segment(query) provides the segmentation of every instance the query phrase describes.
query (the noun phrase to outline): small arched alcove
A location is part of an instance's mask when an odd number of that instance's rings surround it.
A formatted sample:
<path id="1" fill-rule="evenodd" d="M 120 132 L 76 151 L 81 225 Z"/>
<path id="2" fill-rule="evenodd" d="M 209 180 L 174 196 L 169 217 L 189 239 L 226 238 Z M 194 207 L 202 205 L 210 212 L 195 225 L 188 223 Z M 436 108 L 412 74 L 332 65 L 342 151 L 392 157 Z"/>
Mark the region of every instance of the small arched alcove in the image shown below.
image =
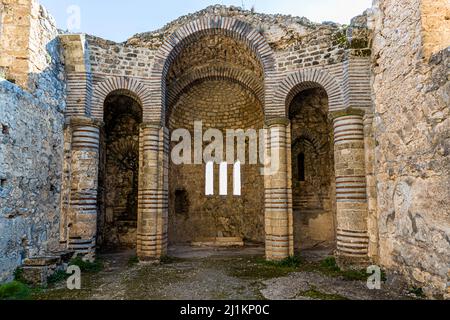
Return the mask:
<path id="1" fill-rule="evenodd" d="M 99 176 L 99 207 L 98 230 L 98 243 L 101 248 L 115 249 L 124 248 L 135 248 L 136 242 L 138 199 L 139 153 L 139 127 L 142 122 L 142 107 L 138 98 L 126 90 L 115 90 L 107 96 L 104 102 L 104 126 L 101 132 Z"/>
<path id="2" fill-rule="evenodd" d="M 335 240 L 335 231 L 334 178 L 334 164 L 332 134 L 332 125 L 328 118 L 329 102 L 328 95 L 324 88 L 318 85 L 309 85 L 307 89 L 299 90 L 287 101 L 289 117 L 291 121 L 292 129 L 292 175 L 294 226 L 294 241 L 296 250 L 308 248 L 324 244 L 332 244 Z"/>

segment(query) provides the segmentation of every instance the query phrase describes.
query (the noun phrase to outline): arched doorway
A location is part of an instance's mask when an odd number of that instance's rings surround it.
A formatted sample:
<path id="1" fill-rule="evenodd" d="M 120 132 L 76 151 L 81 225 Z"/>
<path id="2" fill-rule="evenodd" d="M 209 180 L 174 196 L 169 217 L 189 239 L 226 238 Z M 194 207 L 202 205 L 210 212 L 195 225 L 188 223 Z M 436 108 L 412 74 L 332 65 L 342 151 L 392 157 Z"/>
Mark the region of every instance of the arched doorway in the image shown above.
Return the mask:
<path id="1" fill-rule="evenodd" d="M 241 40 L 217 32 L 199 36 L 185 45 L 171 65 L 166 78 L 167 92 L 167 101 L 166 126 L 171 134 L 178 129 L 186 129 L 194 139 L 195 133 L 194 122 L 201 123 L 201 137 L 210 129 L 218 129 L 221 133 L 225 145 L 228 130 L 244 130 L 252 129 L 256 132 L 264 127 L 263 97 L 264 71 L 255 53 Z M 175 164 L 170 160 L 169 169 L 168 239 L 169 244 L 184 243 L 199 243 L 215 241 L 226 243 L 229 238 L 232 242 L 249 241 L 263 244 L 265 239 L 264 226 L 264 178 L 260 173 L 260 164 L 249 164 L 249 142 L 247 137 L 246 144 L 246 157 L 240 169 L 241 187 L 239 196 L 234 190 L 234 165 L 238 160 L 236 151 L 235 157 L 226 167 L 226 195 L 220 189 L 220 162 L 226 161 L 225 155 L 213 165 L 213 187 L 210 193 L 206 194 L 206 163 L 194 164 L 194 142 L 192 146 L 191 164 Z M 209 142 L 203 142 L 202 151 L 208 146 Z M 171 142 L 171 152 L 177 143 Z"/>
<path id="2" fill-rule="evenodd" d="M 98 204 L 99 208 L 98 223 L 98 244 L 100 248 L 116 249 L 129 248 L 135 248 L 136 244 L 138 201 L 139 155 L 139 127 L 142 122 L 142 109 L 141 104 L 133 94 L 123 90 L 116 90 L 109 94 L 104 101 L 104 126 L 101 130 L 99 168 L 99 197 Z"/>
<path id="3" fill-rule="evenodd" d="M 329 103 L 327 93 L 320 85 L 304 90 L 302 90 L 293 97 L 288 107 L 292 131 L 292 175 L 294 226 L 294 241 L 296 250 L 304 249 L 322 245 L 334 245 L 335 239 L 335 221 L 336 217 L 335 196 L 335 184 L 332 123 L 328 118 L 328 107 Z"/>

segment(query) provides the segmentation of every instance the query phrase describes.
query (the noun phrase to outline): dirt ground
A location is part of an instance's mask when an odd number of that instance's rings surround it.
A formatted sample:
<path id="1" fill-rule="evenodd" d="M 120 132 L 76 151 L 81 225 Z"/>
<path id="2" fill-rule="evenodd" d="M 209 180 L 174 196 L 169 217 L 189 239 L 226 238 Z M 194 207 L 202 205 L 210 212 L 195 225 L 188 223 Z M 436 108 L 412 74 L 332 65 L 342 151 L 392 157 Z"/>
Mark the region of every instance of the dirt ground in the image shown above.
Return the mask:
<path id="1" fill-rule="evenodd" d="M 381 290 L 369 290 L 364 280 L 350 280 L 338 275 L 330 275 L 314 269 L 314 265 L 327 257 L 331 252 L 326 249 L 302 252 L 302 260 L 310 263 L 307 269 L 294 266 L 281 266 L 265 263 L 263 259 L 264 249 L 256 247 L 229 249 L 195 248 L 181 246 L 170 248 L 169 257 L 159 265 L 139 264 L 136 260 L 134 251 L 102 254 L 98 257 L 104 264 L 103 270 L 97 273 L 83 273 L 81 290 L 68 290 L 64 280 L 38 293 L 34 298 L 40 300 L 169 300 L 307 300 L 311 299 L 330 300 L 352 300 L 367 299 L 371 300 L 388 299 L 409 299 L 410 297 L 398 293 L 395 287 L 383 284 Z"/>

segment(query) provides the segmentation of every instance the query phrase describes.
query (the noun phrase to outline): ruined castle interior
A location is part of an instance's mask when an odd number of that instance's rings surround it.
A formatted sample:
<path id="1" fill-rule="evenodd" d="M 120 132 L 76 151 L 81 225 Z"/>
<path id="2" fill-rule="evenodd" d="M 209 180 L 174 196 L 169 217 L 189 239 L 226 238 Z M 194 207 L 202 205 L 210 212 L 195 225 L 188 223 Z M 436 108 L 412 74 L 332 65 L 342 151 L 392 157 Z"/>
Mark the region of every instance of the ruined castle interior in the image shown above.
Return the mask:
<path id="1" fill-rule="evenodd" d="M 232 7 L 214 6 L 174 21 L 159 30 L 135 35 L 122 44 L 89 35 L 59 32 L 51 15 L 35 0 L 0 0 L 0 282 L 10 281 L 15 269 L 31 258 L 52 255 L 69 250 L 93 259 L 96 251 L 133 248 L 141 261 L 158 260 L 168 254 L 168 247 L 178 244 L 253 245 L 264 247 L 266 260 L 281 260 L 315 246 L 330 246 L 343 266 L 378 264 L 425 288 L 428 295 L 446 293 L 450 260 L 450 156 L 449 77 L 450 8 L 447 0 L 381 0 L 347 26 L 331 23 L 314 23 L 304 18 L 261 14 Z M 259 142 L 279 147 L 279 169 L 271 175 L 262 175 L 260 164 L 232 163 L 175 164 L 170 157 L 177 143 L 171 135 L 180 128 L 195 136 L 195 121 L 202 121 L 202 134 L 209 129 L 237 129 L 273 130 L 276 138 Z"/>

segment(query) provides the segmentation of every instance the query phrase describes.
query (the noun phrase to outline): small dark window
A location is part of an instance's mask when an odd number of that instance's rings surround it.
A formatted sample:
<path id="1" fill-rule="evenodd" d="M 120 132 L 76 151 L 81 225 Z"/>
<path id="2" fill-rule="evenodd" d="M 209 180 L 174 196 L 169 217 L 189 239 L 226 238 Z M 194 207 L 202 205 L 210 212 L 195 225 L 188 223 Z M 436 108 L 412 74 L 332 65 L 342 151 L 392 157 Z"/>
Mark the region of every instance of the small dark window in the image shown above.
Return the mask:
<path id="1" fill-rule="evenodd" d="M 299 181 L 305 181 L 305 157 L 304 153 L 300 153 L 297 158 L 298 172 L 298 177 Z"/>
<path id="2" fill-rule="evenodd" d="M 175 210 L 176 214 L 186 214 L 188 211 L 189 204 L 187 191 L 183 189 L 180 189 L 175 191 Z"/>

